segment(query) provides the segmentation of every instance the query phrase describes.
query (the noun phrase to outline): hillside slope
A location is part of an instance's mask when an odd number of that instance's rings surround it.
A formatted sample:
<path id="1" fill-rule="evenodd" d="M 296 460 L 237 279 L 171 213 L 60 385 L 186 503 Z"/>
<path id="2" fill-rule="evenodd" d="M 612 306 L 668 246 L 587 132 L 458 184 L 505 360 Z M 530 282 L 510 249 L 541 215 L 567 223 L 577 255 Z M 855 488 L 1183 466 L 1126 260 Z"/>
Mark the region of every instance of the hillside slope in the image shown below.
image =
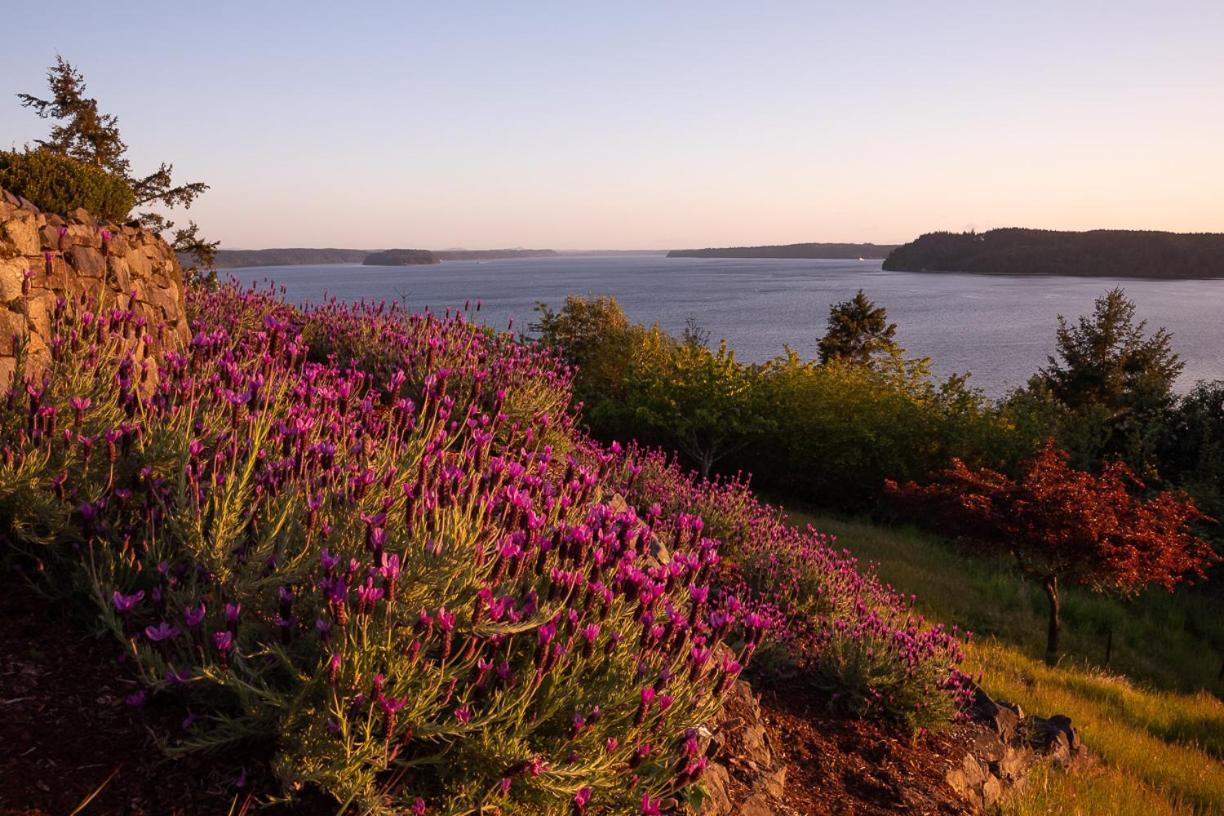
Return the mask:
<path id="1" fill-rule="evenodd" d="M 1004 811 L 1015 816 L 1073 813 L 1115 816 L 1161 814 L 1204 816 L 1224 811 L 1224 704 L 1218 696 L 1224 689 L 1216 675 L 1220 658 L 1217 646 L 1224 634 L 1210 600 L 1192 593 L 1150 595 L 1130 605 L 1071 589 L 1065 602 L 1067 655 L 1057 668 L 1046 667 L 1039 657 L 1042 652 L 1040 589 L 1025 583 L 1006 562 L 964 557 L 936 537 L 909 530 L 795 514 L 792 521 L 816 524 L 838 537 L 838 543 L 864 560 L 877 562 L 879 574 L 903 592 L 918 593 L 918 608 L 936 620 L 973 629 L 976 641 L 968 650 L 968 666 L 983 673 L 982 685 L 993 695 L 1018 702 L 1025 710 L 1064 712 L 1076 723 L 1097 764 L 1068 773 L 1044 771 Z M 1101 667 L 1104 641 L 1095 627 L 1108 620 L 1114 628 L 1111 670 Z"/>

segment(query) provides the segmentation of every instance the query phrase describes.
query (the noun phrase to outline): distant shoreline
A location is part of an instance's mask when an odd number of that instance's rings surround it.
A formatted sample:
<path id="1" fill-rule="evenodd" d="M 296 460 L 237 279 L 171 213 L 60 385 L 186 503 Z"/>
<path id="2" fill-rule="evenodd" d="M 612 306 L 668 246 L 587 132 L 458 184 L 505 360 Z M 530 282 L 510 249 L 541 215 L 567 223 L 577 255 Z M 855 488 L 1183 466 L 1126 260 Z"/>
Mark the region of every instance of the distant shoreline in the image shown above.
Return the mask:
<path id="1" fill-rule="evenodd" d="M 493 260 L 538 257 L 556 257 L 559 253 L 550 249 L 438 250 L 399 249 L 385 250 L 323 248 L 272 248 L 257 250 L 239 250 L 221 249 L 216 252 L 215 267 L 219 270 L 241 268 L 292 266 L 340 265 L 346 264 L 392 266 L 429 264 L 450 261 Z M 385 260 L 399 256 L 406 260 L 398 262 Z"/>
<path id="2" fill-rule="evenodd" d="M 704 249 L 674 249 L 667 253 L 668 258 L 783 258 L 791 260 L 882 260 L 897 246 L 887 244 L 808 243 L 804 244 L 777 244 L 758 246 L 724 247 L 708 247 Z"/>
<path id="3" fill-rule="evenodd" d="M 882 270 L 936 274 L 959 273 L 1026 277 L 1041 276 L 1121 278 L 1160 280 L 1207 280 L 1224 278 L 1224 233 L 1176 233 L 1156 231 L 1102 230 L 1079 232 L 1012 228 L 1003 228 L 980 233 L 931 232 L 895 249 L 883 262 Z"/>

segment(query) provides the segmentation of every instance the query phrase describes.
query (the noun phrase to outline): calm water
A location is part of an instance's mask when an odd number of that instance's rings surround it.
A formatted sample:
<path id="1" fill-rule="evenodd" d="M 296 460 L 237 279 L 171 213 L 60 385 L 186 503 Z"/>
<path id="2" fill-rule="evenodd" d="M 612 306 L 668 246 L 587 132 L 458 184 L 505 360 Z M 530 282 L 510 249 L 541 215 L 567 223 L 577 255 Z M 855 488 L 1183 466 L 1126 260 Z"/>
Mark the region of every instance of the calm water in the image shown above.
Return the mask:
<path id="1" fill-rule="evenodd" d="M 898 325 L 898 338 L 911 354 L 930 356 L 936 373 L 973 372 L 971 382 L 994 397 L 1027 379 L 1051 354 L 1058 314 L 1075 317 L 1091 309 L 1094 298 L 1116 284 L 1124 286 L 1151 327 L 1164 326 L 1174 333 L 1174 347 L 1187 363 L 1180 386 L 1184 390 L 1200 379 L 1224 378 L 1224 280 L 1180 281 L 1111 280 L 1098 278 L 1016 277 L 884 272 L 879 261 L 670 259 L 660 256 L 584 256 L 476 262 L 452 262 L 422 267 L 308 266 L 229 270 L 243 282 L 276 281 L 294 302 L 318 301 L 328 294 L 347 300 L 404 298 L 413 308 L 460 306 L 468 299 L 483 301 L 481 318 L 502 329 L 513 319 L 515 329 L 527 329 L 539 300 L 557 307 L 567 294 L 613 294 L 632 318 L 677 333 L 693 317 L 717 339 L 724 336 L 742 359 L 760 361 L 781 353 L 785 343 L 807 358 L 814 356 L 830 305 L 864 289 Z"/>

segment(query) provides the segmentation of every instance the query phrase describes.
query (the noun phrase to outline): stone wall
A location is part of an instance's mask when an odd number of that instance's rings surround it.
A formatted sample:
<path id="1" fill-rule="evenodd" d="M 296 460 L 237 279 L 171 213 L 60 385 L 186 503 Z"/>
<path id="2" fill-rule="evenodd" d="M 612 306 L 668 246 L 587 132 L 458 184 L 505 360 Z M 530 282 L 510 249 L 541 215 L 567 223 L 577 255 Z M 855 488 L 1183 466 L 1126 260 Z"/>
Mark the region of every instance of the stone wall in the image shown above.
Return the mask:
<path id="1" fill-rule="evenodd" d="M 93 310 L 128 309 L 145 318 L 152 341 L 141 353 L 156 354 L 160 349 L 179 347 L 191 338 L 186 318 L 182 271 L 172 249 L 159 237 L 149 231 L 96 219 L 81 208 L 67 215 L 45 214 L 25 199 L 0 189 L 0 388 L 7 388 L 12 381 L 18 350 L 24 347 L 30 372 L 35 372 L 50 360 L 51 320 L 56 301 L 87 296 Z"/>

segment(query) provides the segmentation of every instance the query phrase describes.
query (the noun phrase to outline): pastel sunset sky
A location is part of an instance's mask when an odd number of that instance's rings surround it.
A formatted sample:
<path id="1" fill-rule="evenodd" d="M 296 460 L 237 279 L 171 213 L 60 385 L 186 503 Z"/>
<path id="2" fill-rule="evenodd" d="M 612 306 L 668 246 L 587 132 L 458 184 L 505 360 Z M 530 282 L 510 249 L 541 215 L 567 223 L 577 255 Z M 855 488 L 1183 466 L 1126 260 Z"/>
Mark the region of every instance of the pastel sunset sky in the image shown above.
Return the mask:
<path id="1" fill-rule="evenodd" d="M 4 13 L 6 27 L 38 35 L 7 39 L 0 55 L 0 148 L 19 146 L 45 133 L 47 125 L 19 105 L 14 94 L 45 90 L 45 70 L 60 53 L 83 72 L 103 111 L 117 114 L 137 171 L 169 159 L 184 180 L 204 179 L 213 188 L 190 212 L 207 235 L 234 249 L 282 246 L 648 248 L 828 241 L 902 242 L 931 230 L 1010 226 L 1224 231 L 1224 2 L 880 2 L 688 3 L 398 2 L 18 3 Z"/>

